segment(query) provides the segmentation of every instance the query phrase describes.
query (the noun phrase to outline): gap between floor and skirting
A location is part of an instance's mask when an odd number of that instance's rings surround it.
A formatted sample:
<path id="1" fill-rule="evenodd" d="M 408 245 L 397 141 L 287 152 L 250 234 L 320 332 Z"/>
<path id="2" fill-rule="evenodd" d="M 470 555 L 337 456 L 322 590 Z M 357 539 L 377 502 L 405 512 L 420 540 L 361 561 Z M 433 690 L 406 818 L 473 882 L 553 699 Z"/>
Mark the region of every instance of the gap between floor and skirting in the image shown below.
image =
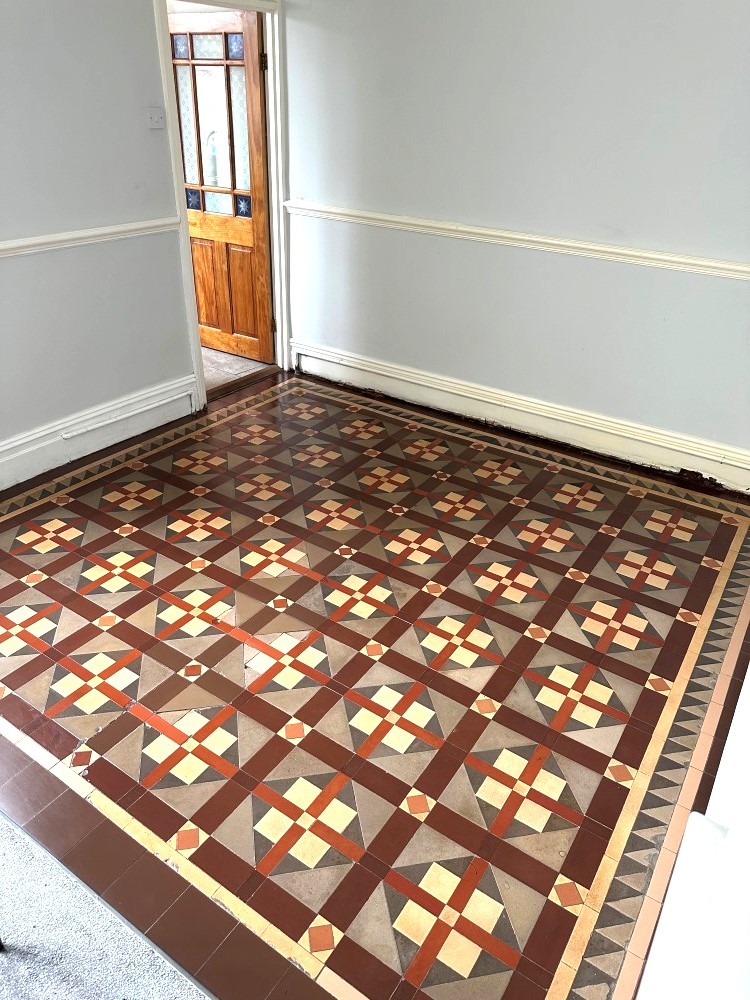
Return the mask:
<path id="1" fill-rule="evenodd" d="M 198 409 L 196 380 L 194 374 L 164 382 L 46 424 L 0 442 L 0 490 L 31 479 L 48 471 L 192 413 Z"/>
<path id="2" fill-rule="evenodd" d="M 290 200 L 284 204 L 289 215 L 308 217 L 408 231 L 431 235 L 604 259 L 639 265 L 701 273 L 742 280 L 750 280 L 750 263 L 715 259 L 671 252 L 636 248 L 500 229 L 331 206 L 320 205 L 302 200 Z"/>
<path id="3" fill-rule="evenodd" d="M 716 479 L 723 486 L 750 493 L 750 451 L 732 446 L 495 389 L 490 387 L 374 359 L 342 350 L 293 340 L 292 346 L 300 371 L 357 387 L 375 390 L 403 400 L 490 422 L 494 424 L 645 465 L 671 471 L 689 470 Z"/>

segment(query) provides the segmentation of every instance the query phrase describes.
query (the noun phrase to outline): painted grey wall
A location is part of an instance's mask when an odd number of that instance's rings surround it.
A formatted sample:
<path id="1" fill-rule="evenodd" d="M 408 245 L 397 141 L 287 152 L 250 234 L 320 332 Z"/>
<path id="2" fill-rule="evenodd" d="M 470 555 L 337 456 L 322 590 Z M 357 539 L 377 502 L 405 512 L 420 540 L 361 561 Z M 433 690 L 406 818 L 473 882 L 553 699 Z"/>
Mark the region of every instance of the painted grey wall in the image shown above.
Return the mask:
<path id="1" fill-rule="evenodd" d="M 0 88 L 5 98 L 0 103 L 0 133 L 3 151 L 0 162 L 4 196 L 0 222 L 0 239 L 11 239 L 175 215 L 175 200 L 166 130 L 148 131 L 145 123 L 146 107 L 164 105 L 152 0 L 43 0 L 33 3 L 4 4 L 0 19 Z"/>
<path id="2" fill-rule="evenodd" d="M 146 107 L 164 105 L 152 1 L 148 0 L 43 0 L 32 4 L 4 4 L 0 17 L 0 126 L 0 189 L 3 193 L 0 241 L 172 217 L 177 215 L 167 132 L 146 130 Z M 177 234 L 172 232 L 0 259 L 0 441 L 87 408 L 192 373 Z"/>
<path id="3" fill-rule="evenodd" d="M 177 232 L 168 232 L 23 256 L 0 259 L 0 300 L 3 304 L 3 359 L 0 363 L 0 439 L 7 438 L 108 401 L 191 373 L 192 366 L 186 330 Z"/>
<path id="4" fill-rule="evenodd" d="M 469 242 L 331 221 L 294 217 L 291 234 L 297 266 L 293 270 L 292 320 L 294 335 L 376 359 L 438 373 L 548 401 L 743 447 L 750 445 L 748 389 L 748 283 L 657 268 Z"/>
<path id="5" fill-rule="evenodd" d="M 585 0 L 476 0 L 464 7 L 441 0 L 285 0 L 288 53 L 290 196 L 324 204 L 736 260 L 750 260 L 750 130 L 742 127 L 750 85 L 745 0 L 668 0 L 656 5 L 639 0 L 621 7 Z M 292 220 L 293 336 L 547 400 L 744 446 L 750 442 L 750 283 L 436 238 L 300 218 Z"/>

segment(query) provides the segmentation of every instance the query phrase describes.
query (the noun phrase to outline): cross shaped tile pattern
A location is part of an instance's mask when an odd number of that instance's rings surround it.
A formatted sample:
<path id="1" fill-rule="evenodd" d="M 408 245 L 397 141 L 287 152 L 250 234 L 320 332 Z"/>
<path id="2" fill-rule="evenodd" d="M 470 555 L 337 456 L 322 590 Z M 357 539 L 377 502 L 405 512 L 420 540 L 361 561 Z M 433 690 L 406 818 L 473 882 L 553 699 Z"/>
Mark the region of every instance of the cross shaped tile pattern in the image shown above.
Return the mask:
<path id="1" fill-rule="evenodd" d="M 639 816 L 638 775 L 653 770 L 652 741 L 662 718 L 673 718 L 699 648 L 748 526 L 748 513 L 630 476 L 335 389 L 290 379 L 252 401 L 232 406 L 55 486 L 9 501 L 0 513 L 0 714 L 21 701 L 55 732 L 64 766 L 137 818 L 190 871 L 207 874 L 257 916 L 270 942 L 289 941 L 289 954 L 334 995 L 379 998 L 540 998 L 556 988 L 566 950 L 587 907 L 603 905 L 599 874 L 609 847 Z"/>

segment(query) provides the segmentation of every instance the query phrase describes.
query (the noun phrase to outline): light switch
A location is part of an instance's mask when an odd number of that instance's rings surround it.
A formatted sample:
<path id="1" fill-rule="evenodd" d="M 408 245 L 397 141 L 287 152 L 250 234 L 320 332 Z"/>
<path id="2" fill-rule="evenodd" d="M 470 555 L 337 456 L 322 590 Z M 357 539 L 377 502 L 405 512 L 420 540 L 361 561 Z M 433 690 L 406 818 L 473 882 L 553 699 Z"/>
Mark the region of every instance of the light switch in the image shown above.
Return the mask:
<path id="1" fill-rule="evenodd" d="M 163 108 L 154 107 L 154 108 L 147 108 L 147 125 L 148 129 L 163 129 L 165 126 L 165 113 Z"/>

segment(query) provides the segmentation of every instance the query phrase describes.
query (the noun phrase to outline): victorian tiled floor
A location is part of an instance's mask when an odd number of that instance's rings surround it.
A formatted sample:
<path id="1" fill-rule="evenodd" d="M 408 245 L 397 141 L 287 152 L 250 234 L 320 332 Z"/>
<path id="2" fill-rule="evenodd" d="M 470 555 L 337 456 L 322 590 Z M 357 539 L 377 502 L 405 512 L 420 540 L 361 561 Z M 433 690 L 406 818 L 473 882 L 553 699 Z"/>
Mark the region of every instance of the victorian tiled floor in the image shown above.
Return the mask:
<path id="1" fill-rule="evenodd" d="M 640 911 L 654 924 L 685 815 L 716 764 L 725 730 L 721 708 L 737 698 L 746 652 L 750 508 L 646 477 L 302 379 L 293 378 L 0 505 L 0 806 L 218 996 L 465 999 L 609 998 L 621 969 L 643 959 L 651 929 L 632 934 Z"/>

